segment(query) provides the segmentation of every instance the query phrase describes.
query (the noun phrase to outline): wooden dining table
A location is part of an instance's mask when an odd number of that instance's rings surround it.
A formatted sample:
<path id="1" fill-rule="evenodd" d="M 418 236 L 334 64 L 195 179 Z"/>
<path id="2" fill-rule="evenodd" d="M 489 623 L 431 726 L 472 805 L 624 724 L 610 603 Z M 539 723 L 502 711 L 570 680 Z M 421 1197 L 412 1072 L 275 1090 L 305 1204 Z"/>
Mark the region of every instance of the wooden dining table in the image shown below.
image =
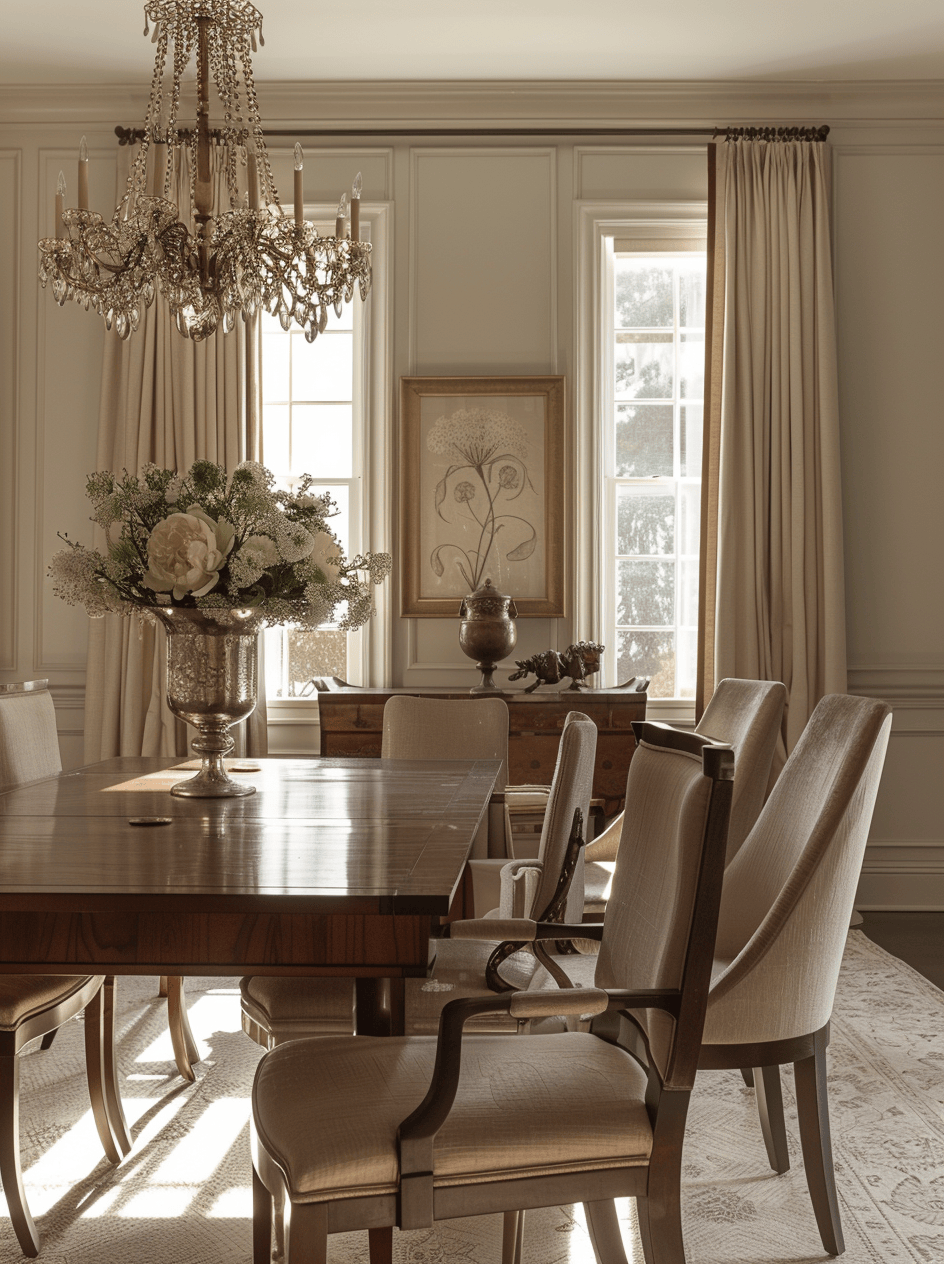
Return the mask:
<path id="1" fill-rule="evenodd" d="M 173 759 L 124 757 L 96 763 L 0 794 L 0 973 L 212 975 L 251 974 L 349 976 L 357 980 L 358 1031 L 403 1031 L 403 979 L 425 974 L 431 928 L 448 913 L 459 888 L 467 856 L 501 768 L 500 761 L 423 761 L 331 758 L 230 761 L 231 774 L 256 786 L 256 794 L 227 800 L 171 797 L 170 787 L 195 766 Z M 378 980 L 391 979 L 381 1003 Z"/>

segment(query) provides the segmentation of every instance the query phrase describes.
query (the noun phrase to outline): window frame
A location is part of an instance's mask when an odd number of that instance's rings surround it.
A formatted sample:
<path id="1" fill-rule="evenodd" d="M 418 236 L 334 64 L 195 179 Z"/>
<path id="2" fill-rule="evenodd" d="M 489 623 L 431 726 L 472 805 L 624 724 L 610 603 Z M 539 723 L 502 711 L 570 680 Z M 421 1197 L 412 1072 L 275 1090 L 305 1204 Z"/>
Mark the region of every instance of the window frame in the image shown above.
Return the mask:
<path id="1" fill-rule="evenodd" d="M 393 327 L 392 297 L 389 273 L 392 209 L 390 203 L 362 201 L 360 220 L 364 239 L 372 243 L 372 286 L 359 321 L 355 320 L 353 372 L 354 382 L 354 469 L 359 491 L 351 496 L 351 533 L 356 551 L 392 552 L 393 516 L 392 442 L 393 390 L 391 331 Z M 391 679 L 392 651 L 392 619 L 391 580 L 373 588 L 375 616 L 359 629 L 348 634 L 349 683 L 377 687 Z M 317 696 L 301 698 L 269 698 L 267 702 L 270 748 L 277 753 L 312 750 L 312 735 L 295 726 L 317 727 Z M 336 204 L 306 203 L 305 218 L 317 223 L 334 224 Z M 279 726 L 295 731 L 278 735 Z M 265 461 L 264 434 L 261 438 L 263 464 Z M 351 303 L 362 303 L 357 293 Z"/>
<path id="2" fill-rule="evenodd" d="M 608 544 L 609 515 L 599 511 L 607 505 L 606 436 L 603 425 L 608 414 L 613 368 L 613 350 L 605 333 L 610 322 L 605 304 L 613 298 L 608 282 L 607 242 L 636 238 L 648 240 L 704 239 L 707 235 L 707 202 L 694 200 L 679 202 L 577 202 L 575 218 L 577 269 L 576 285 L 577 305 L 574 502 L 575 508 L 574 605 L 575 627 L 579 635 L 606 643 L 607 609 L 615 599 L 604 551 Z M 694 699 L 651 699 L 647 709 L 648 717 L 686 726 L 694 724 Z M 610 645 L 603 657 L 600 687 L 612 687 L 620 683 L 616 674 L 616 646 Z"/>

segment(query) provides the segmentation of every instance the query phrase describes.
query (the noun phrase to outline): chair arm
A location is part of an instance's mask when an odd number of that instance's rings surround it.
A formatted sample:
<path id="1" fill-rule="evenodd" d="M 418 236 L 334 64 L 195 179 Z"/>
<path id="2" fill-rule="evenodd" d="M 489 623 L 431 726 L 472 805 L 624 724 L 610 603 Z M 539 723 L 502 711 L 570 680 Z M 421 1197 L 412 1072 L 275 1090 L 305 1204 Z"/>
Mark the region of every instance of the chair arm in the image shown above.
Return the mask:
<path id="1" fill-rule="evenodd" d="M 531 910 L 543 871 L 543 862 L 523 859 L 509 862 L 501 871 L 500 882 L 499 916 L 503 918 L 515 918 L 527 915 Z"/>
<path id="2" fill-rule="evenodd" d="M 435 1064 L 428 1092 L 418 1107 L 398 1127 L 398 1143 L 400 1166 L 400 1227 L 404 1229 L 430 1227 L 433 1223 L 433 1146 L 435 1137 L 447 1118 L 455 1100 L 460 1076 L 463 1027 L 470 1018 L 487 1013 L 505 1013 L 522 1020 L 559 1014 L 563 1003 L 567 1013 L 602 1013 L 608 1006 L 608 996 L 601 988 L 572 989 L 565 993 L 520 991 L 482 998 L 460 998 L 447 1004 L 441 1014 Z"/>

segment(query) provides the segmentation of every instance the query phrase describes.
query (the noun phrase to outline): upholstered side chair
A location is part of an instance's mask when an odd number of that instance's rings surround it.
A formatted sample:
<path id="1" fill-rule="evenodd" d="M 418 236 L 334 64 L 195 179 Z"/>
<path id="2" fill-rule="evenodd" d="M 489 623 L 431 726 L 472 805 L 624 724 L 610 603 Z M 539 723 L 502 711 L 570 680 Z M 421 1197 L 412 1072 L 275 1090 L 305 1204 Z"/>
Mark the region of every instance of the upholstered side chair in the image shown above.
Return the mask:
<path id="1" fill-rule="evenodd" d="M 755 1068 L 744 1077 L 756 1087 L 761 1127 L 770 1164 L 777 1173 L 789 1169 L 779 1070 L 781 1064 L 794 1064 L 801 1148 L 816 1221 L 826 1253 L 839 1254 L 844 1250 L 832 1158 L 827 1095 L 826 1060 L 830 1016 L 856 888 L 890 732 L 891 712 L 883 702 L 832 694 L 819 702 L 746 841 L 726 870 L 714 965 L 699 1067 L 704 1070 Z M 575 987 L 599 986 L 607 977 L 590 957 L 555 958 Z M 538 970 L 529 986 L 536 989 L 550 985 L 548 974 Z M 562 1017 L 543 1030 L 557 1030 L 566 1022 Z"/>
<path id="2" fill-rule="evenodd" d="M 270 1254 L 273 1195 L 284 1201 L 285 1264 L 324 1264 L 330 1233 L 368 1228 L 371 1264 L 390 1264 L 393 1228 L 424 1228 L 443 1218 L 501 1212 L 505 1215 L 503 1264 L 514 1259 L 521 1208 L 584 1201 L 597 1258 L 605 1264 L 626 1264 L 613 1199 L 636 1196 L 647 1264 L 684 1264 L 679 1198 L 685 1120 L 697 1062 L 723 871 L 733 755 L 693 734 L 646 728 L 629 772 L 636 809 L 628 819 L 623 844 L 630 862 L 619 870 L 607 920 L 588 929 L 601 939 L 600 962 L 610 988 L 548 994 L 514 992 L 452 1001 L 442 1013 L 438 1036 L 327 1038 L 292 1041 L 269 1052 L 259 1064 L 253 1089 L 253 1264 L 267 1264 Z M 642 1063 L 623 1046 L 584 1031 L 552 1036 L 462 1034 L 467 1023 L 492 1011 L 525 1022 L 556 1010 L 563 995 L 569 1010 L 620 1013 L 627 1038 L 646 1049 Z M 511 919 L 477 919 L 453 924 L 468 939 L 545 941 L 585 933 L 582 925 Z"/>
<path id="3" fill-rule="evenodd" d="M 29 1041 L 42 1037 L 42 1048 L 48 1049 L 59 1026 L 83 1012 L 88 1085 L 94 1120 L 105 1154 L 115 1164 L 132 1149 L 118 1091 L 114 1043 L 114 978 L 104 976 L 0 975 L 0 1179 L 16 1237 L 25 1256 L 37 1256 L 41 1242 L 26 1199 L 19 1154 L 19 1053 Z M 54 707 L 44 680 L 0 687 L 0 795 L 14 792 L 18 786 L 57 774 L 61 769 Z"/>
<path id="4" fill-rule="evenodd" d="M 771 767 L 786 699 L 785 686 L 778 682 L 728 678 L 719 682 L 695 731 L 720 743 L 731 744 L 734 750 L 736 770 L 728 838 L 727 864 L 731 862 L 750 831 L 766 798 Z M 617 857 L 623 818 L 621 813 L 586 847 L 586 915 L 598 917 L 605 911 L 607 892 Z"/>
<path id="5" fill-rule="evenodd" d="M 580 712 L 570 712 L 564 725 L 537 859 L 509 863 L 503 868 L 501 904 L 493 914 L 579 920 L 583 899 L 583 824 L 586 820 L 591 793 L 597 733 L 594 723 Z M 303 1036 L 352 1033 L 356 1026 L 355 989 L 350 979 L 252 977 L 241 980 L 242 1021 L 245 1032 L 266 1048 Z M 406 980 L 404 1029 L 410 1033 L 436 1032 L 442 1007 L 457 996 L 491 994 L 486 975 L 489 962 L 500 941 L 468 943 L 445 937 L 431 940 L 429 979 Z M 442 726 L 461 721 L 470 711 L 487 716 L 496 700 L 506 717 L 504 733 L 507 739 L 507 708 L 502 700 L 486 699 L 474 703 L 396 697 L 387 702 L 384 715 L 385 758 L 492 757 L 477 742 L 462 756 L 453 745 L 445 756 L 438 736 Z M 524 988 L 539 964 L 532 952 L 515 952 L 494 968 L 501 973 L 492 986 Z M 515 1030 L 518 1022 L 502 1014 L 484 1016 L 476 1025 L 485 1030 Z M 397 728 L 403 715 L 411 722 L 406 736 Z M 419 712 L 430 719 L 423 729 L 414 727 Z M 501 727 L 495 723 L 488 741 L 501 737 Z M 402 704 L 422 703 L 420 710 Z M 389 754 L 407 750 L 411 755 Z"/>

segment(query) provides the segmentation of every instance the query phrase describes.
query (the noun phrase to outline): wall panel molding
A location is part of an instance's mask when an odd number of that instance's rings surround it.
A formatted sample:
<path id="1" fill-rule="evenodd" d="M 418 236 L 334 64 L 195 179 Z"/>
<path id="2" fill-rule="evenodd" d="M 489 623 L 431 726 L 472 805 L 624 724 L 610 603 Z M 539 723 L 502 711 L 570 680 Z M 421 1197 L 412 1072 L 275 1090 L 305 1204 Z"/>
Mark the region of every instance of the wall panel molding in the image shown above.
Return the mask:
<path id="1" fill-rule="evenodd" d="M 0 671 L 15 672 L 18 661 L 17 593 L 19 560 L 22 556 L 17 472 L 19 452 L 17 419 L 20 411 L 19 373 L 20 337 L 20 238 L 22 219 L 22 151 L 12 148 L 0 150 L 0 532 L 7 545 L 0 555 Z"/>
<path id="2" fill-rule="evenodd" d="M 427 126 L 510 120 L 529 126 L 622 124 L 679 126 L 752 122 L 757 124 L 791 122 L 817 114 L 830 123 L 874 121 L 912 127 L 925 120 L 936 124 L 941 120 L 939 80 L 782 81 L 731 80 L 685 81 L 566 80 L 562 81 L 388 81 L 260 82 L 258 87 L 263 124 L 332 125 Z M 149 83 L 148 67 L 144 64 L 139 84 L 0 85 L 0 123 L 40 126 L 71 122 L 134 125 L 143 118 Z"/>

